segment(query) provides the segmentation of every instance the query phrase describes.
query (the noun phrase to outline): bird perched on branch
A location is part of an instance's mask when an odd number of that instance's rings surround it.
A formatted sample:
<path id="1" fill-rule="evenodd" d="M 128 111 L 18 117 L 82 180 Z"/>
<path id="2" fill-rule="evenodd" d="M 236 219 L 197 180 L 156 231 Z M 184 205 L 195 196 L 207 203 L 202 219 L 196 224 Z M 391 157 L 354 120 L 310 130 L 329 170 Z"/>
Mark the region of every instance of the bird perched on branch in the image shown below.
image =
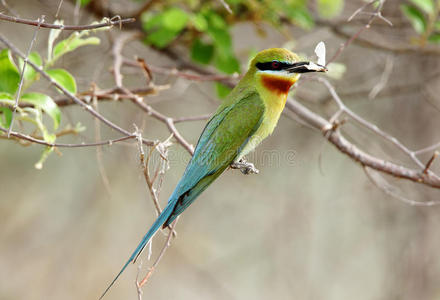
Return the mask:
<path id="1" fill-rule="evenodd" d="M 261 141 L 273 132 L 286 102 L 288 93 L 291 87 L 299 78 L 301 73 L 316 72 L 326 72 L 326 67 L 310 62 L 301 62 L 296 54 L 281 48 L 274 48 L 260 51 L 251 62 L 248 71 L 219 107 L 207 123 L 199 139 L 192 158 L 169 200 L 167 205 L 148 231 L 121 270 L 103 293 L 102 298 L 130 263 L 134 262 L 160 227 L 167 227 L 220 175 L 230 166 L 242 169 L 243 173 L 257 172 L 253 165 L 244 161 L 244 156 L 254 149 Z"/>

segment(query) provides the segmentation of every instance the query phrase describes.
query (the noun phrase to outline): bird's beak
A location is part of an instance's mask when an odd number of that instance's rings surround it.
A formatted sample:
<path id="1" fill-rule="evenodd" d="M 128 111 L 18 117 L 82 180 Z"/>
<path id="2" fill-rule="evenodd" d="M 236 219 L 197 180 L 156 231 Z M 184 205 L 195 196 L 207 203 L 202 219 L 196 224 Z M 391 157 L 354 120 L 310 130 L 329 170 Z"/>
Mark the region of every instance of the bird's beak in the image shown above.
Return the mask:
<path id="1" fill-rule="evenodd" d="M 287 71 L 291 73 L 299 73 L 318 72 L 326 72 L 328 71 L 326 67 L 312 62 L 299 62 L 292 64 L 288 69 L 287 67 Z"/>

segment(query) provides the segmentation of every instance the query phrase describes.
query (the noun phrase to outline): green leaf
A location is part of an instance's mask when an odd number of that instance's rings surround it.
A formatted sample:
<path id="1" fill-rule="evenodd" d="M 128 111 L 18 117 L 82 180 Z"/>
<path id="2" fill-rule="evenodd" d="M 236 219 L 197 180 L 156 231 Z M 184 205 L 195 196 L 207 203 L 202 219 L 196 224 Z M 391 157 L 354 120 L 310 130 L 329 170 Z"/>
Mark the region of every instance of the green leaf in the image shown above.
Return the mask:
<path id="1" fill-rule="evenodd" d="M 318 0 L 317 2 L 318 8 L 318 12 L 320 16 L 326 18 L 330 18 L 338 16 L 342 11 L 344 6 L 344 1 L 342 0 Z"/>
<path id="2" fill-rule="evenodd" d="M 434 25 L 435 30 L 436 30 L 440 31 L 440 20 L 438 21 L 436 21 Z"/>
<path id="3" fill-rule="evenodd" d="M 292 7 L 289 6 L 287 10 L 285 11 L 287 15 L 291 19 L 294 24 L 299 26 L 305 29 L 312 29 L 314 25 L 314 21 L 312 17 L 306 8 L 302 8 Z"/>
<path id="4" fill-rule="evenodd" d="M 240 73 L 240 66 L 239 62 L 235 56 L 231 55 L 226 55 L 228 56 L 221 55 L 217 55 L 215 59 L 215 65 L 217 69 L 228 74 L 232 74 L 236 72 Z"/>
<path id="5" fill-rule="evenodd" d="M 421 34 L 426 31 L 426 27 L 427 27 L 425 18 L 421 11 L 420 10 L 412 6 L 406 5 L 400 5 L 401 9 L 404 15 L 408 18 L 416 32 L 420 34 Z"/>
<path id="6" fill-rule="evenodd" d="M 433 0 L 410 0 L 411 2 L 426 13 L 429 14 L 433 14 L 435 11 L 435 6 Z"/>
<path id="7" fill-rule="evenodd" d="M 81 6 L 85 6 L 90 3 L 91 0 L 80 0 L 80 2 Z"/>
<path id="8" fill-rule="evenodd" d="M 163 21 L 163 14 L 159 14 L 155 15 L 150 12 L 146 12 L 141 15 L 142 28 L 143 26 L 144 31 L 148 31 L 155 28 L 156 27 L 160 27 Z"/>
<path id="9" fill-rule="evenodd" d="M 71 34 L 68 38 L 59 42 L 54 48 L 52 62 L 57 60 L 63 55 L 69 52 L 73 51 L 79 47 L 87 45 L 97 45 L 100 43 L 100 39 L 96 37 L 82 38 L 83 34 L 84 35 L 88 33 L 84 31 L 82 32 L 75 32 Z"/>
<path id="10" fill-rule="evenodd" d="M 75 94 L 77 90 L 76 85 L 75 79 L 74 78 L 70 73 L 63 69 L 50 69 L 52 70 L 47 70 L 47 72 L 50 76 L 54 80 L 68 91 L 73 94 Z"/>
<path id="11" fill-rule="evenodd" d="M 0 92 L 0 103 L 4 103 L 10 105 L 14 105 L 15 103 L 15 97 L 14 99 L 13 95 L 3 92 Z"/>
<path id="12" fill-rule="evenodd" d="M 12 112 L 11 108 L 15 103 L 13 96 L 7 93 L 0 93 L 0 104 L 3 103 L 11 107 L 0 106 L 0 125 L 4 128 L 9 128 L 12 121 Z"/>
<path id="13" fill-rule="evenodd" d="M 232 41 L 231 37 L 229 33 L 226 29 L 219 29 L 211 26 L 208 28 L 208 32 L 209 36 L 213 39 L 215 45 L 219 52 L 223 53 L 223 55 L 227 55 L 232 53 Z"/>
<path id="14" fill-rule="evenodd" d="M 0 126 L 1 126 L 6 129 L 10 127 L 12 120 L 12 112 L 10 108 L 0 106 Z"/>
<path id="15" fill-rule="evenodd" d="M 229 94 L 232 89 L 225 85 L 221 83 L 217 82 L 216 81 L 215 88 L 216 86 L 216 91 L 219 98 L 223 99 L 224 98 Z"/>
<path id="16" fill-rule="evenodd" d="M 27 81 L 31 82 L 37 79 L 38 73 L 35 71 L 36 70 L 27 64 L 24 74 L 24 79 Z M 42 60 L 38 52 L 33 52 L 29 55 L 28 59 L 35 64 L 40 67 L 42 66 Z M 20 71 L 23 67 L 24 62 L 23 59 L 19 58 L 18 63 L 19 61 L 19 65 Z"/>
<path id="17" fill-rule="evenodd" d="M 194 15 L 191 20 L 192 22 L 192 23 L 196 29 L 202 32 L 206 31 L 208 27 L 208 23 L 205 17 L 201 14 L 196 14 L 198 15 Z"/>
<path id="18" fill-rule="evenodd" d="M 223 17 L 212 11 L 210 11 L 210 12 L 206 14 L 206 17 L 210 26 L 219 29 L 226 29 L 228 26 Z"/>
<path id="19" fill-rule="evenodd" d="M 3 49 L 0 53 L 0 92 L 5 92 L 14 95 L 18 87 L 20 80 L 20 74 L 13 60 L 9 49 Z"/>
<path id="20" fill-rule="evenodd" d="M 5 107 L 0 105 L 0 125 L 4 128 L 9 128 L 12 121 L 12 111 L 10 107 Z M 4 103 L 7 105 L 14 105 L 15 102 L 13 96 L 9 94 L 5 93 L 0 93 L 0 104 Z"/>
<path id="21" fill-rule="evenodd" d="M 428 39 L 429 41 L 429 42 L 437 44 L 440 44 L 440 33 L 434 33 L 430 35 Z"/>
<path id="22" fill-rule="evenodd" d="M 154 15 L 150 13 L 145 13 L 141 16 L 143 29 L 148 32 L 151 32 L 147 36 L 145 40 L 147 43 L 155 45 L 157 47 L 162 48 L 166 46 L 176 38 L 179 34 L 186 26 L 188 22 L 189 18 L 188 14 L 184 11 L 180 9 L 176 8 L 172 8 L 167 10 L 161 14 Z"/>
<path id="23" fill-rule="evenodd" d="M 176 38 L 179 33 L 179 32 L 169 30 L 169 29 L 163 27 L 158 30 L 152 33 L 147 36 L 146 41 L 147 43 L 152 44 L 157 47 L 162 48 L 166 46 Z"/>
<path id="24" fill-rule="evenodd" d="M 54 129 L 57 129 L 60 123 L 61 119 L 61 112 L 57 105 L 51 97 L 47 95 L 39 93 L 27 93 L 22 95 L 21 101 L 32 104 L 36 107 L 41 109 L 45 112 L 51 117 L 53 121 L 53 125 Z"/>
<path id="25" fill-rule="evenodd" d="M 172 31 L 180 32 L 183 28 L 184 29 L 187 23 L 189 18 L 188 14 L 184 11 L 178 8 L 171 8 L 163 13 L 163 17 L 162 22 L 163 26 Z"/>
<path id="26" fill-rule="evenodd" d="M 208 64 L 212 60 L 214 53 L 214 46 L 210 44 L 207 44 L 203 43 L 200 39 L 195 39 L 192 45 L 191 52 L 191 59 L 195 61 L 204 64 Z"/>

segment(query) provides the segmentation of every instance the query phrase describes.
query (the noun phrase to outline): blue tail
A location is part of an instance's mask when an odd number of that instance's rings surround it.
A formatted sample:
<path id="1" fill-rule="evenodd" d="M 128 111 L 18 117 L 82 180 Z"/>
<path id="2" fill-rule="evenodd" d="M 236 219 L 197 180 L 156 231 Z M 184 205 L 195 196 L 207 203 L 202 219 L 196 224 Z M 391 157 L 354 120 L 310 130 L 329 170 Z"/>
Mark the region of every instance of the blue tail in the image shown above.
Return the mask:
<path id="1" fill-rule="evenodd" d="M 168 204 L 153 224 L 149 230 L 142 239 L 141 241 L 128 260 L 110 284 L 103 293 L 99 299 L 101 300 L 109 290 L 131 262 L 135 262 L 137 258 L 141 253 L 149 241 L 154 235 L 161 226 L 165 223 L 172 213 L 175 205 L 175 201 L 168 202 Z"/>

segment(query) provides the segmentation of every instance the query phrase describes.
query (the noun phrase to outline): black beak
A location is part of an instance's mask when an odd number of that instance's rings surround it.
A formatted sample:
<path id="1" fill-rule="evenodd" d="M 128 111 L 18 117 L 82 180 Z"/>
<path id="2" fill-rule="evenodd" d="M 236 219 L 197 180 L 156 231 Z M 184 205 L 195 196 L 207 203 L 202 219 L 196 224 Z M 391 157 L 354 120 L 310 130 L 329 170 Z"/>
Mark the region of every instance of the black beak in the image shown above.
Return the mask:
<path id="1" fill-rule="evenodd" d="M 293 64 L 288 68 L 286 70 L 291 73 L 299 73 L 318 72 L 326 72 L 328 71 L 326 67 L 312 62 L 298 62 Z"/>

